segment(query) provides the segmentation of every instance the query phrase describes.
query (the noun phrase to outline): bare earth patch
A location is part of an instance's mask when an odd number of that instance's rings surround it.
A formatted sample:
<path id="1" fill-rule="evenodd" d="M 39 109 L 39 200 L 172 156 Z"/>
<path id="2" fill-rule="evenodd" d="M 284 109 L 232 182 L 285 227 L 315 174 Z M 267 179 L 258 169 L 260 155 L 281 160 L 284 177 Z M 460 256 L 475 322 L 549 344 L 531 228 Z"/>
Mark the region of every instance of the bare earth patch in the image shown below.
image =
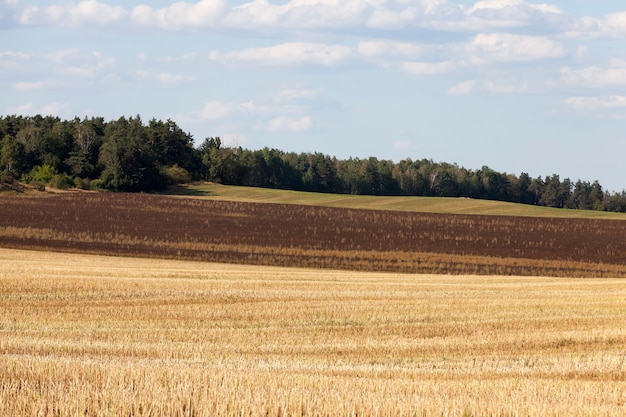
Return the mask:
<path id="1" fill-rule="evenodd" d="M 228 201 L 216 201 L 156 195 L 101 193 L 73 193 L 18 196 L 0 196 L 0 247 L 192 260 L 249 264 L 395 272 L 585 277 L 626 277 L 626 221 L 614 220 L 543 218 L 403 212 Z"/>

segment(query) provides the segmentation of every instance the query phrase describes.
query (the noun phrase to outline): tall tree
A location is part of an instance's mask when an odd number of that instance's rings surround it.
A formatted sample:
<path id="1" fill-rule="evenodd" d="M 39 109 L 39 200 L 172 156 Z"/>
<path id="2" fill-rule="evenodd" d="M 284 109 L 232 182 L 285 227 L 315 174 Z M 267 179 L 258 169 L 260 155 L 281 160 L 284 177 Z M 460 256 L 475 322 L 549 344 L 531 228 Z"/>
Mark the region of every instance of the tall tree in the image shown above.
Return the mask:
<path id="1" fill-rule="evenodd" d="M 24 155 L 23 148 L 23 144 L 18 141 L 14 136 L 9 135 L 5 135 L 0 143 L 0 170 L 4 171 L 5 175 L 10 179 L 18 178 L 20 174 L 24 172 L 25 162 L 23 156 Z"/>

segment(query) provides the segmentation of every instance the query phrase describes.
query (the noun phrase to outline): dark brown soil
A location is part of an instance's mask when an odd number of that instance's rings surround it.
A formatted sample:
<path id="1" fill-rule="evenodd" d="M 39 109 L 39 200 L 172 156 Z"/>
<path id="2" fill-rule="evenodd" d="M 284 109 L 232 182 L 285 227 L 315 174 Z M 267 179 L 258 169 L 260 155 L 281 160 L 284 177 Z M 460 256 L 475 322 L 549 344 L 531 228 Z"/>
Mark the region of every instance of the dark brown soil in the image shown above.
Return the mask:
<path id="1" fill-rule="evenodd" d="M 511 273 L 561 275 L 626 275 L 626 225 L 624 221 L 410 213 L 287 205 L 212 201 L 156 195 L 109 193 L 52 194 L 0 196 L 0 246 L 9 247 L 244 263 L 411 272 L 474 273 Z"/>

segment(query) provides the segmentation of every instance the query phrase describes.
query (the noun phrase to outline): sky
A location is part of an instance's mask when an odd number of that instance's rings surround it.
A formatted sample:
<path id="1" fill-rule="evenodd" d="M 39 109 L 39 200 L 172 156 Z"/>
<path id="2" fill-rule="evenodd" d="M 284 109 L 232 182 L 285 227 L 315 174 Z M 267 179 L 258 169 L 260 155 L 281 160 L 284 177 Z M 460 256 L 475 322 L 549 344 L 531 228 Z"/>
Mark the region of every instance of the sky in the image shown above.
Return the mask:
<path id="1" fill-rule="evenodd" d="M 195 2 L 94 0 L 74 1 L 0 0 L 0 115 L 52 115 L 67 119 L 97 116 L 109 120 L 139 115 L 143 121 L 172 119 L 199 144 L 207 137 L 219 136 L 225 145 L 256 149 L 266 147 L 295 152 L 319 152 L 340 158 L 429 159 L 479 170 L 482 166 L 518 175 L 523 171 L 534 177 L 556 174 L 572 180 L 599 181 L 608 192 L 626 189 L 626 4 L 623 0 L 548 0 L 544 2 L 521 0 L 209 0 Z"/>

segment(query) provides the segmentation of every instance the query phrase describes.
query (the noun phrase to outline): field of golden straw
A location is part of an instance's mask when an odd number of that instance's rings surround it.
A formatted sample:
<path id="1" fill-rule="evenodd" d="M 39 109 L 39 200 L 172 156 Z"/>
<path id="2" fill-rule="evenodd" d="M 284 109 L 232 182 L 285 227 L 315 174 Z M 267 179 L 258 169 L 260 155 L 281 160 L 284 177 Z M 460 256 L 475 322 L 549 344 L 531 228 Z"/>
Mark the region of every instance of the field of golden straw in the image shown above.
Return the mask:
<path id="1" fill-rule="evenodd" d="M 626 281 L 617 279 L 581 279 L 526 277 L 419 275 L 265 267 L 0 249 L 0 416 L 505 416 L 626 416 Z"/>

